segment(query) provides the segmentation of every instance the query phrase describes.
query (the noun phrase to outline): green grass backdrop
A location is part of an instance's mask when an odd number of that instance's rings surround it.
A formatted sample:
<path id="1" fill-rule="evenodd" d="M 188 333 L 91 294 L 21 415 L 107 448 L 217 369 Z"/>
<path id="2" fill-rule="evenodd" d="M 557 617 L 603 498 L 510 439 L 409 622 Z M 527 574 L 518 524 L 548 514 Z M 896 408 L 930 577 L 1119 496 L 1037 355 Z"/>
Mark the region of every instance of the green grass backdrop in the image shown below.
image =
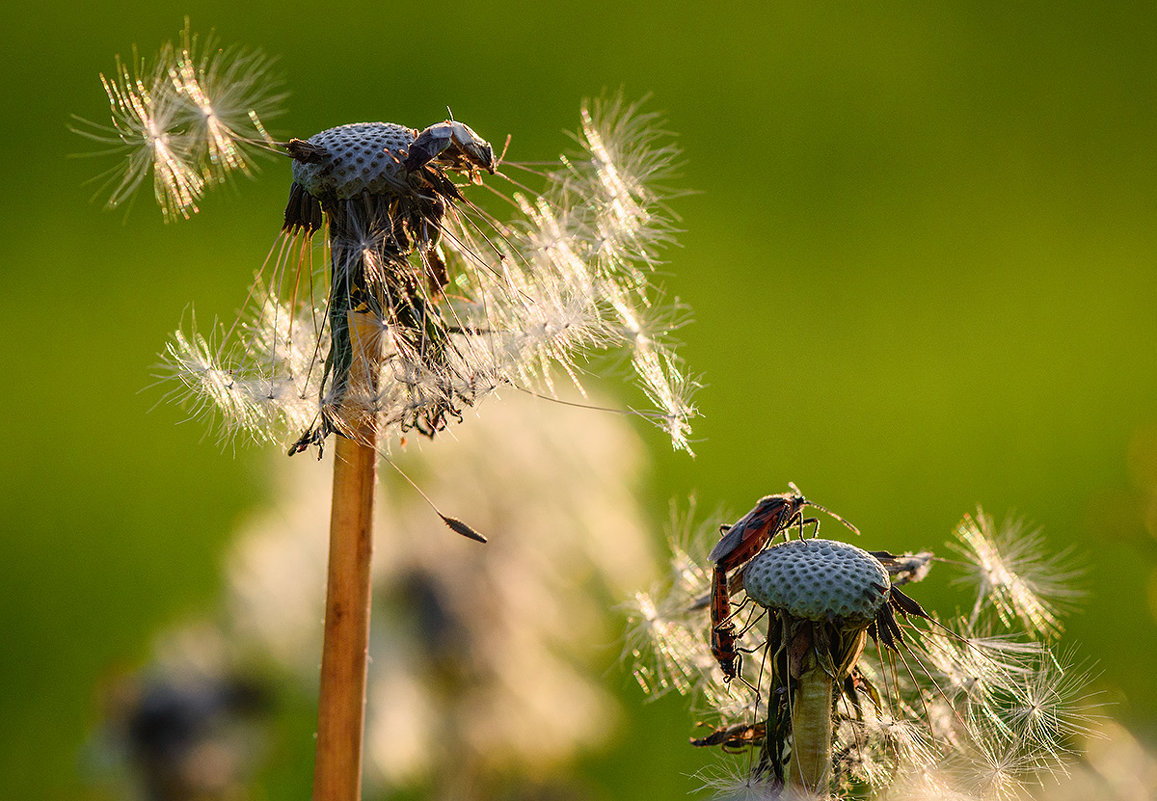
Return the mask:
<path id="1" fill-rule="evenodd" d="M 709 4 L 698 2 L 474 3 L 108 2 L 97 5 L 9 0 L 0 32 L 3 151 L 0 210 L 4 353 L 0 613 L 0 788 L 10 798 L 84 798 L 82 755 L 101 679 L 143 657 L 155 629 L 213 601 L 223 547 L 235 520 L 267 492 L 263 454 L 248 448 L 224 455 L 203 433 L 145 387 L 166 335 L 194 299 L 199 317 L 229 316 L 277 231 L 288 182 L 284 164 L 269 162 L 259 179 L 208 197 L 199 219 L 165 227 L 145 192 L 129 215 L 102 212 L 84 183 L 106 163 L 66 157 L 87 147 L 66 129 L 71 113 L 98 120 L 106 114 L 98 75 L 137 42 L 148 53 L 192 16 L 193 27 L 276 54 L 292 95 L 274 130 L 300 137 L 348 121 L 389 120 L 421 127 L 453 113 L 496 143 L 512 133 L 511 158 L 542 159 L 558 153 L 583 97 L 621 88 L 665 113 L 686 154 L 683 184 L 699 193 L 676 201 L 685 232 L 669 257 L 665 284 L 695 310 L 682 353 L 704 377 L 696 459 L 671 453 L 659 434 L 648 433 L 656 471 L 648 497 L 659 532 L 669 497 L 689 494 L 738 511 L 790 481 L 858 524 L 871 547 L 940 546 L 961 515 L 979 503 L 999 518 L 1012 509 L 1044 527 L 1051 542 L 1086 555 L 1088 594 L 1068 633 L 1099 666 L 1112 714 L 1152 738 L 1157 735 L 1152 663 L 1157 654 L 1157 525 L 1142 507 L 1157 487 L 1157 7 L 1058 3 Z M 643 707 L 628 678 L 609 673 L 633 714 L 604 755 L 590 758 L 584 770 L 603 797 L 681 797 L 702 757 L 684 745 L 692 720 L 677 699 Z M 308 779 L 309 764 L 298 764 L 282 789 Z"/>

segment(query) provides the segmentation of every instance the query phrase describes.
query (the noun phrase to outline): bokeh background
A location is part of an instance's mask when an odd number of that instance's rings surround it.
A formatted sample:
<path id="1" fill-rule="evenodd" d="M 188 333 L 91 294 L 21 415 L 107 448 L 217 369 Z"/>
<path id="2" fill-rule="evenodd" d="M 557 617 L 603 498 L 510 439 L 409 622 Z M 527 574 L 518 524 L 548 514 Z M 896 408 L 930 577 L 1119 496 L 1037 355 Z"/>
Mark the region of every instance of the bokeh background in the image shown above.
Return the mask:
<path id="1" fill-rule="evenodd" d="M 291 96 L 273 131 L 302 137 L 342 122 L 385 119 L 419 127 L 443 119 L 445 107 L 496 143 L 512 134 L 511 159 L 549 159 L 565 146 L 582 98 L 621 88 L 665 113 L 685 152 L 682 185 L 697 192 L 674 202 L 685 230 L 663 282 L 695 311 L 682 354 L 703 377 L 695 459 L 671 453 L 661 434 L 640 428 L 653 460 L 642 502 L 660 539 L 670 498 L 696 493 L 703 505 L 740 512 L 790 480 L 861 527 L 869 547 L 937 547 L 978 503 L 999 518 L 1011 510 L 1042 526 L 1055 548 L 1074 547 L 1087 563 L 1086 595 L 1067 634 L 1094 661 L 1112 715 L 1150 740 L 1157 736 L 1157 628 L 1157 56 L 1157 8 L 1140 4 L 929 4 L 479 3 L 109 2 L 87 7 L 51 0 L 8 0 L 0 27 L 3 163 L 0 200 L 6 427 L 0 494 L 4 567 L 0 581 L 0 788 L 11 798 L 89 798 L 90 745 L 103 685 L 148 657 L 156 630 L 215 604 L 225 549 L 239 520 L 270 496 L 267 451 L 218 447 L 147 385 L 162 342 L 195 299 L 198 318 L 229 317 L 277 232 L 288 181 L 283 164 L 268 162 L 261 177 L 208 197 L 197 220 L 165 226 L 146 192 L 129 214 L 102 212 L 85 182 L 108 163 L 67 157 L 88 145 L 66 129 L 72 113 L 99 121 L 107 113 L 97 75 L 135 43 L 150 53 L 191 15 L 194 28 L 275 53 Z M 647 705 L 612 651 L 600 680 L 621 699 L 626 715 L 578 767 L 593 797 L 682 797 L 705 758 L 684 745 L 694 719 L 677 696 Z M 269 785 L 287 792 L 310 775 L 308 740 Z M 944 586 L 921 597 L 934 605 L 960 604 Z"/>

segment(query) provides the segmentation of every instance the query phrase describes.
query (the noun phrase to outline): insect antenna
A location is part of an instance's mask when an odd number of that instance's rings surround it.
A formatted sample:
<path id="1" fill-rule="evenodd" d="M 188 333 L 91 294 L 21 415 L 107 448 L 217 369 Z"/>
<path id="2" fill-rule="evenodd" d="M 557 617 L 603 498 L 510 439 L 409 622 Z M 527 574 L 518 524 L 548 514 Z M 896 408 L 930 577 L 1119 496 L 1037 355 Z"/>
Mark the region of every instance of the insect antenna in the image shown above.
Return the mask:
<path id="1" fill-rule="evenodd" d="M 511 134 L 508 134 L 505 141 L 503 149 L 495 163 L 495 171 L 497 172 L 498 165 L 502 164 L 504 160 L 510 143 L 512 138 Z"/>
<path id="2" fill-rule="evenodd" d="M 860 535 L 861 533 L 858 528 L 841 516 L 831 511 L 824 507 L 809 501 L 808 505 L 827 514 L 834 519 L 842 524 L 855 534 Z"/>
<path id="3" fill-rule="evenodd" d="M 798 487 L 794 482 L 789 482 L 787 486 L 802 499 L 804 505 L 811 507 L 825 513 L 845 526 L 858 536 L 861 532 L 854 525 L 841 516 L 818 504 L 806 499 Z"/>
<path id="4" fill-rule="evenodd" d="M 504 173 L 496 172 L 496 175 L 505 179 L 514 187 L 534 197 L 538 197 L 541 193 L 528 185 Z M 540 178 L 545 178 L 544 174 L 540 171 L 523 167 L 528 172 Z M 506 196 L 491 186 L 491 191 L 505 198 Z M 514 207 L 519 207 L 516 201 L 506 198 Z M 507 162 L 512 166 L 522 166 L 514 162 Z"/>

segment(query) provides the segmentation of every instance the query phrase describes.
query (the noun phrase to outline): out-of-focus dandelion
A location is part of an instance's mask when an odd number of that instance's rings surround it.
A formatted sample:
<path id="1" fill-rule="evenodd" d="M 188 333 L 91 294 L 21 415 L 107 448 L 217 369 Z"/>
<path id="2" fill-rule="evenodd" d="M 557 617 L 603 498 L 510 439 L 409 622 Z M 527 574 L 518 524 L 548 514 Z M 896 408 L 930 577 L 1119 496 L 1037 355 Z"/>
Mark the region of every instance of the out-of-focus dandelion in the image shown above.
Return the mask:
<path id="1" fill-rule="evenodd" d="M 1157 755 L 1151 742 L 1146 744 L 1124 727 L 1110 720 L 1102 719 L 1095 724 L 1086 737 L 1084 745 L 1085 758 L 1074 766 L 1068 774 L 1048 781 L 1034 796 L 1042 801 L 1082 801 L 1093 798 L 1103 801 L 1149 801 L 1157 796 Z"/>
<path id="2" fill-rule="evenodd" d="M 515 788 L 561 773 L 585 750 L 597 747 L 613 731 L 619 709 L 597 679 L 612 655 L 591 645 L 613 642 L 612 601 L 655 574 L 657 561 L 635 494 L 643 457 L 641 444 L 622 418 L 571 413 L 556 416 L 529 397 L 514 397 L 486 409 L 480 418 L 404 464 L 431 493 L 469 511 L 471 521 L 499 533 L 485 549 L 459 549 L 439 535 L 424 503 L 407 493 L 381 493 L 378 515 L 392 535 L 378 539 L 373 574 L 375 593 L 367 715 L 367 782 L 383 791 L 407 789 L 437 798 L 509 798 Z M 228 626 L 236 643 L 286 668 L 304 687 L 312 683 L 320 645 L 325 545 L 315 534 L 328 513 L 328 492 L 313 481 L 310 463 L 285 462 L 279 470 L 284 482 L 270 509 L 247 525 L 228 558 Z M 487 467 L 497 462 L 519 479 L 517 486 Z"/>
<path id="3" fill-rule="evenodd" d="M 240 801 L 247 797 L 246 787 L 260 759 L 264 740 L 264 726 L 271 710 L 269 688 L 255 675 L 227 662 L 218 632 L 199 624 L 163 637 L 157 654 L 149 666 L 136 674 L 118 679 L 104 693 L 103 723 L 92 753 L 105 768 L 100 777 L 115 779 L 117 798 L 138 798 L 144 801 Z"/>
<path id="4" fill-rule="evenodd" d="M 432 438 L 493 390 L 510 386 L 536 394 L 555 394 L 555 380 L 563 374 L 582 390 L 579 375 L 595 351 L 627 351 L 643 391 L 660 408 L 644 415 L 668 432 L 675 447 L 689 450 L 690 382 L 666 339 L 678 317 L 657 303 L 649 274 L 674 231 L 662 184 L 678 154 L 658 128 L 657 118 L 619 100 L 583 106 L 578 151 L 547 171 L 509 162 L 504 167 L 523 170 L 525 182 L 504 175 L 490 143 L 453 118 L 419 130 L 392 123 L 355 123 L 276 145 L 259 122 L 267 62 L 242 51 L 199 47 L 186 29 L 180 47 L 163 47 L 155 66 L 119 67 L 116 80 L 104 80 L 114 112 L 104 138 L 130 151 L 112 195 L 114 205 L 129 195 L 152 169 L 158 201 L 167 215 L 189 216 L 203 187 L 249 165 L 241 145 L 265 143 L 291 157 L 293 178 L 279 241 L 261 272 L 239 324 L 210 335 L 177 333 L 166 350 L 167 370 L 178 383 L 173 395 L 198 411 L 213 410 L 228 432 L 242 431 L 257 439 L 288 439 L 290 454 L 321 446 L 337 433 L 315 787 L 315 798 L 354 799 L 360 793 L 361 741 L 370 599 L 370 558 L 378 451 L 411 429 Z M 485 185 L 511 205 L 513 218 L 502 221 L 466 197 L 472 185 Z M 486 541 L 464 522 L 441 516 L 456 533 Z M 484 174 L 509 183 L 509 194 L 482 183 Z M 241 113 L 262 139 L 241 135 Z"/>
<path id="5" fill-rule="evenodd" d="M 706 573 L 680 548 L 675 557 L 677 576 L 698 575 L 698 583 L 658 604 L 642 595 L 635 614 L 638 632 L 661 631 L 664 643 L 680 642 L 684 650 L 655 648 L 671 662 L 659 674 L 648 661 L 636 668 L 643 684 L 694 692 L 705 699 L 717 725 L 693 739 L 693 744 L 748 754 L 746 767 L 724 772 L 725 781 L 709 783 L 719 797 L 784 798 L 801 791 L 822 796 L 859 797 L 867 790 L 885 798 L 1008 798 L 1064 766 L 1094 718 L 1088 671 L 1033 638 L 1058 631 L 1037 626 L 1038 619 L 984 606 L 967 619 L 940 622 L 898 587 L 924 577 L 933 559 L 931 553 L 895 555 L 816 538 L 790 539 L 803 520 L 791 503 L 780 516 L 767 513 L 772 500 L 804 502 L 801 495 L 769 496 L 734 526 L 726 527 L 718 546 L 729 552 L 745 537 L 768 528 L 766 542 L 785 532 L 790 538 L 751 555 L 734 580 L 727 578 L 706 596 Z M 715 611 L 711 625 L 703 620 L 703 609 L 715 605 L 721 588 L 737 602 Z M 1025 586 L 1004 558 L 1005 585 Z M 1059 578 L 1049 584 L 1039 571 L 1032 586 L 1061 591 Z M 695 676 L 698 680 L 653 682 L 651 676 Z M 1032 566 L 1047 565 L 1071 577 L 1060 563 L 1033 559 Z M 700 630 L 679 640 L 678 630 L 688 625 Z M 721 647 L 720 633 L 736 638 L 728 647 Z M 633 652 L 645 660 L 651 655 L 636 645 Z M 718 577 L 721 555 L 711 562 Z M 719 663 L 702 672 L 703 661 Z M 673 610 L 666 618 L 654 610 Z M 678 665 L 695 666 L 681 674 Z"/>

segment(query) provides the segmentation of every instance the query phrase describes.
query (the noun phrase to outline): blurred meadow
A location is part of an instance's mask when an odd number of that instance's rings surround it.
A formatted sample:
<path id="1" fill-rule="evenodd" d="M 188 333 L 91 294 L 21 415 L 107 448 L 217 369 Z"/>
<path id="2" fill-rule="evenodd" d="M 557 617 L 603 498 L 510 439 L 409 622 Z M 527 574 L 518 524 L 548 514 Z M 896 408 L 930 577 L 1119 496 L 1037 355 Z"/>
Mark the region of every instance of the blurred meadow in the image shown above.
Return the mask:
<path id="1" fill-rule="evenodd" d="M 97 799 L 94 733 L 110 683 L 149 659 L 159 630 L 216 611 L 227 584 L 222 572 L 239 525 L 272 502 L 276 449 L 218 445 L 149 384 L 161 347 L 182 318 L 229 319 L 277 234 L 289 184 L 287 163 L 267 158 L 258 177 L 208 195 L 193 221 L 164 225 L 146 187 L 130 210 L 103 211 L 89 180 L 112 163 L 70 156 L 91 148 L 68 130 L 71 114 L 103 122 L 108 110 L 98 76 L 136 44 L 149 55 L 191 16 L 193 29 L 276 55 L 289 95 L 286 115 L 265 121 L 275 136 L 306 136 L 344 122 L 384 119 L 420 128 L 445 118 L 445 107 L 499 147 L 509 132 L 511 161 L 551 159 L 568 146 L 581 99 L 620 89 L 664 114 L 683 151 L 680 247 L 666 251 L 662 283 L 693 310 L 680 353 L 703 379 L 692 460 L 643 423 L 634 424 L 648 454 L 636 502 L 660 549 L 671 500 L 697 496 L 702 510 L 723 509 L 726 523 L 790 481 L 861 528 L 863 548 L 941 549 L 956 523 L 979 504 L 999 520 L 1012 511 L 1039 527 L 1056 550 L 1072 547 L 1087 566 L 1081 608 L 1068 619 L 1066 638 L 1095 664 L 1108 713 L 1152 744 L 1157 731 L 1157 351 L 1157 7 L 1062 4 L 707 5 L 700 3 L 275 4 L 114 2 L 82 10 L 73 4 L 9 0 L 0 27 L 1 85 L 8 142 L 0 214 L 7 292 L 8 444 L 3 450 L 4 581 L 0 582 L 0 794 L 10 798 Z M 621 709 L 600 743 L 585 746 L 576 766 L 581 798 L 683 797 L 710 758 L 686 745 L 695 720 L 678 696 L 648 703 L 623 666 L 615 626 L 591 640 L 585 659 Z M 299 698 L 263 778 L 266 798 L 301 797 L 311 775 L 311 705 Z M 968 597 L 931 579 L 921 601 L 948 613 Z M 575 437 L 601 413 L 542 404 Z M 499 459 L 481 469 L 519 488 L 525 464 Z M 475 547 L 437 530 L 449 550 Z M 483 419 L 502 399 L 479 406 Z"/>

